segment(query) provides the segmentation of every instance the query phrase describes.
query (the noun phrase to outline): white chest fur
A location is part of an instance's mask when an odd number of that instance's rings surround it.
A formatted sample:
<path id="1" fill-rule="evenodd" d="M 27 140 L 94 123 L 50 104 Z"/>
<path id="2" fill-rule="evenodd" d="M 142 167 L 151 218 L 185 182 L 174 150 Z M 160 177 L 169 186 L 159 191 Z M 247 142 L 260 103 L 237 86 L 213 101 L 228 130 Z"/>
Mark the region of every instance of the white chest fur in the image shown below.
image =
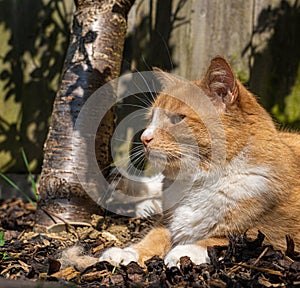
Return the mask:
<path id="1" fill-rule="evenodd" d="M 240 155 L 233 160 L 225 169 L 217 171 L 196 177 L 192 187 L 182 193 L 185 193 L 183 200 L 174 211 L 172 220 L 169 226 L 173 239 L 174 243 L 192 243 L 198 240 L 210 237 L 217 225 L 224 223 L 224 218 L 228 211 L 235 208 L 241 201 L 254 197 L 260 197 L 268 191 L 269 173 L 269 168 L 261 166 L 252 166 L 247 164 L 244 153 Z"/>

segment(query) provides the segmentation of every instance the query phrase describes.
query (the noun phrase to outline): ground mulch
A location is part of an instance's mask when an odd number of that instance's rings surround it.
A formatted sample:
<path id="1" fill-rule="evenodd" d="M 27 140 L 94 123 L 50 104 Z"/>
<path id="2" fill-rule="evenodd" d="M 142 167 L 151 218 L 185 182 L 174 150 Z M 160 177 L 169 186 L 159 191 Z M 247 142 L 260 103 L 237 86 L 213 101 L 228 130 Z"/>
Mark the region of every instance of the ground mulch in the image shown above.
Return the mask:
<path id="1" fill-rule="evenodd" d="M 193 264 L 188 257 L 181 258 L 180 267 L 166 268 L 162 259 L 155 257 L 147 261 L 144 268 L 133 262 L 126 266 L 115 267 L 106 262 L 97 263 L 82 271 L 71 265 L 65 267 L 60 258 L 62 252 L 68 247 L 75 245 L 79 245 L 85 249 L 86 253 L 97 258 L 105 248 L 113 246 L 123 247 L 140 239 L 151 226 L 151 220 L 143 220 L 136 218 L 127 218 L 116 215 L 94 216 L 89 227 L 76 227 L 68 226 L 66 231 L 54 233 L 36 233 L 33 229 L 34 225 L 35 207 L 30 203 L 26 203 L 20 199 L 14 198 L 0 201 L 0 236 L 4 231 L 4 239 L 0 239 L 0 287 L 88 287 L 230 287 L 300 287 L 300 256 L 294 249 L 294 242 L 287 236 L 287 251 L 274 250 L 271 246 L 263 244 L 264 235 L 259 233 L 256 239 L 248 239 L 245 234 L 229 238 L 229 245 L 210 247 L 208 251 L 211 263 L 198 265 Z"/>

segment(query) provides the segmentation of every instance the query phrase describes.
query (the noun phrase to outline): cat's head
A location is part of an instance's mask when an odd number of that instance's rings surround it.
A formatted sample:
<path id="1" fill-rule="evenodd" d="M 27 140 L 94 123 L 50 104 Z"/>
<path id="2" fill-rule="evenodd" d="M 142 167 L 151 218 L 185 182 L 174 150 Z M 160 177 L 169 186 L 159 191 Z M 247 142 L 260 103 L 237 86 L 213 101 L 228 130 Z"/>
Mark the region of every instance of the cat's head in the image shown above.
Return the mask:
<path id="1" fill-rule="evenodd" d="M 259 121 L 260 117 L 268 117 L 263 109 L 249 91 L 236 79 L 230 66 L 224 58 L 217 57 L 212 60 L 204 78 L 197 81 L 189 81 L 183 80 L 161 71 L 156 72 L 164 87 L 163 92 L 158 95 L 151 109 L 148 125 L 141 137 L 146 153 L 151 162 L 161 169 L 165 175 L 171 178 L 175 177 L 179 172 L 185 174 L 194 172 L 201 168 L 205 170 L 211 169 L 212 165 L 224 165 L 244 149 L 252 132 L 244 129 L 253 123 Z"/>

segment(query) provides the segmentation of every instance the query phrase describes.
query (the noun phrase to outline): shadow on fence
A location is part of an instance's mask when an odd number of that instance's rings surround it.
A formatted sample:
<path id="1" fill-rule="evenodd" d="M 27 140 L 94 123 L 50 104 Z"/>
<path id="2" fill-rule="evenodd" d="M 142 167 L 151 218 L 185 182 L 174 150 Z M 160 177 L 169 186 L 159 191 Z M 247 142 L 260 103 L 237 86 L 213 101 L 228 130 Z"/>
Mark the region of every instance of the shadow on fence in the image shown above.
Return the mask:
<path id="1" fill-rule="evenodd" d="M 277 120 L 282 123 L 300 127 L 300 44 L 300 8 L 298 0 L 291 4 L 291 1 L 282 0 L 279 6 L 274 8 L 268 7 L 262 10 L 259 16 L 257 26 L 255 27 L 250 41 L 244 52 L 250 50 L 251 54 L 249 63 L 251 73 L 249 85 L 252 91 L 261 97 L 261 101 L 268 111 L 271 111 Z M 262 47 L 262 43 L 265 43 L 265 36 L 268 40 L 266 46 Z M 255 41 L 258 36 L 259 41 Z"/>
<path id="2" fill-rule="evenodd" d="M 19 172 L 24 170 L 20 149 L 23 146 L 29 160 L 34 163 L 35 173 L 40 171 L 43 152 L 43 146 L 47 132 L 49 118 L 51 114 L 54 99 L 68 41 L 68 35 L 70 18 L 63 0 L 51 1 L 34 0 L 20 1 L 5 0 L 0 2 L 1 18 L 0 22 L 10 34 L 7 51 L 2 60 L 3 65 L 0 69 L 0 81 L 3 82 L 4 90 L 0 92 L 5 94 L 0 97 L 6 101 L 14 102 L 21 107 L 15 111 L 7 111 L 7 113 L 19 113 L 16 123 L 8 123 L 6 119 L 0 118 L 0 151 L 10 153 L 10 161 L 0 167 L 1 171 Z"/>

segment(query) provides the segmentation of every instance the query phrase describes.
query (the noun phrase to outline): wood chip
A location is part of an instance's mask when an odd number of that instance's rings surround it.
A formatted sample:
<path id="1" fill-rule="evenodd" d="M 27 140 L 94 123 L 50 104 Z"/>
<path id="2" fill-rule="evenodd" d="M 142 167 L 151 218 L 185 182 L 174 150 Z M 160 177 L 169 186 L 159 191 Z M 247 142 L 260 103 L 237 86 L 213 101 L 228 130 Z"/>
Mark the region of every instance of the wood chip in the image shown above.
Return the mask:
<path id="1" fill-rule="evenodd" d="M 100 280 L 105 277 L 113 275 L 111 274 L 113 273 L 106 271 L 108 270 L 103 270 L 105 271 L 98 271 L 92 272 L 85 274 L 82 275 L 81 279 L 85 281 L 90 282 L 98 279 L 99 280 Z"/>
<path id="2" fill-rule="evenodd" d="M 80 275 L 80 271 L 79 273 L 74 267 L 68 267 L 64 269 L 51 275 L 51 277 L 52 277 L 69 281 L 75 278 Z"/>

